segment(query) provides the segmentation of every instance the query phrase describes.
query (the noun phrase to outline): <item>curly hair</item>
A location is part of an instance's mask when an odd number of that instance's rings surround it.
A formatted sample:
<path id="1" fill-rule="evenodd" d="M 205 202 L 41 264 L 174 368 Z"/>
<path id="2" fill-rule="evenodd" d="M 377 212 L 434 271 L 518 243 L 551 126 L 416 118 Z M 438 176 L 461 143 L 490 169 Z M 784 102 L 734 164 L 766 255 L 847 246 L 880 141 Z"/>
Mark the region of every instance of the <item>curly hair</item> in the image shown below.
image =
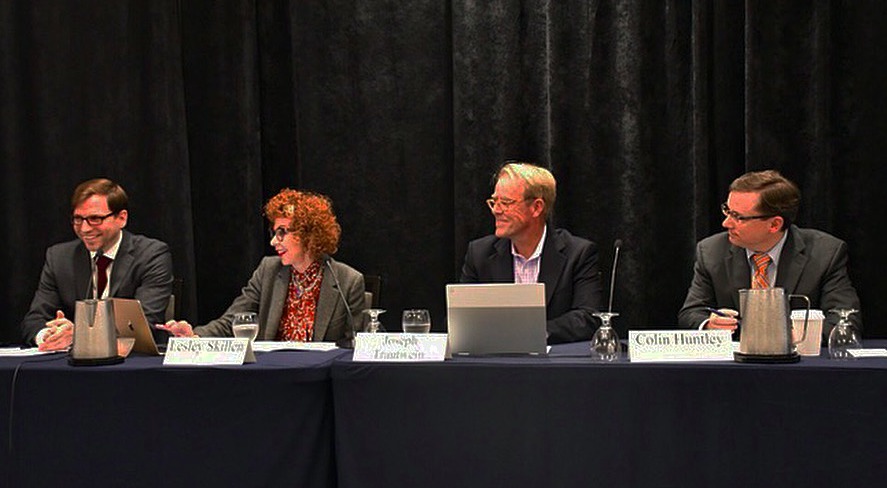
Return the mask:
<path id="1" fill-rule="evenodd" d="M 274 220 L 278 218 L 287 218 L 291 219 L 289 231 L 298 236 L 305 251 L 313 258 L 319 258 L 324 255 L 333 255 L 338 249 L 338 245 L 341 234 L 341 228 L 336 219 L 330 199 L 324 195 L 284 188 L 267 202 L 264 208 L 264 213 L 269 222 L 273 225 Z"/>

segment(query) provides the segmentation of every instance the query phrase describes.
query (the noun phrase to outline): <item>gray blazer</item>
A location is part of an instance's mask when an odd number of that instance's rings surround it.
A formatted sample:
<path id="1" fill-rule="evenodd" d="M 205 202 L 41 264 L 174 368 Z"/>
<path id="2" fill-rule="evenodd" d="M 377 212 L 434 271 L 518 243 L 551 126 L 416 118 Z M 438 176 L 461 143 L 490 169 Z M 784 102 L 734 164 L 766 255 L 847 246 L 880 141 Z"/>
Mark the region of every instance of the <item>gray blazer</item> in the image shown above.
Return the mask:
<path id="1" fill-rule="evenodd" d="M 284 266 L 278 256 L 264 257 L 239 295 L 232 303 L 222 316 L 204 325 L 193 328 L 197 335 L 211 337 L 224 337 L 233 335 L 231 325 L 234 314 L 242 312 L 257 312 L 259 324 L 258 340 L 275 340 L 286 299 L 292 266 Z M 324 265 L 320 293 L 315 316 L 313 340 L 332 342 L 350 338 L 352 334 L 351 327 L 358 331 L 363 330 L 363 319 L 365 307 L 363 274 L 347 265 L 329 258 L 350 307 L 353 316 L 349 319 L 346 309 L 335 286 L 336 282 L 328 266 Z"/>
<path id="2" fill-rule="evenodd" d="M 150 324 L 165 322 L 165 312 L 172 291 L 173 269 L 171 253 L 166 243 L 140 235 L 136 235 L 123 230 L 123 236 L 111 272 L 109 296 L 114 297 L 139 299 Z M 20 325 L 23 340 L 25 344 L 34 344 L 35 335 L 44 327 L 46 322 L 55 318 L 57 309 L 63 311 L 66 317 L 73 321 L 75 301 L 92 297 L 92 265 L 89 252 L 79 239 L 54 245 L 48 248 L 40 280 L 29 310 Z"/>
<path id="3" fill-rule="evenodd" d="M 827 314 L 822 334 L 827 338 L 832 326 L 837 322 L 837 314 L 827 313 L 830 309 L 840 307 L 860 308 L 859 298 L 849 278 L 847 267 L 847 243 L 824 232 L 812 229 L 805 229 L 792 225 L 780 256 L 775 286 L 784 288 L 786 293 L 807 295 L 811 301 L 811 307 L 823 310 Z M 739 290 L 750 288 L 751 273 L 745 249 L 730 244 L 726 231 L 701 240 L 697 246 L 693 279 L 678 317 L 679 326 L 683 328 L 697 328 L 710 314 L 704 307 L 739 309 Z M 862 326 L 861 314 L 854 314 L 853 321 L 861 332 Z M 801 304 L 792 304 L 799 308 Z"/>
<path id="4" fill-rule="evenodd" d="M 553 229 L 549 226 L 542 252 L 538 281 L 545 284 L 548 344 L 589 340 L 598 326 L 592 314 L 604 307 L 601 277 L 598 265 L 598 251 L 595 243 L 572 235 L 564 229 Z M 510 240 L 497 238 L 494 234 L 469 242 L 460 279 L 464 283 L 500 283 L 514 282 L 513 258 Z"/>

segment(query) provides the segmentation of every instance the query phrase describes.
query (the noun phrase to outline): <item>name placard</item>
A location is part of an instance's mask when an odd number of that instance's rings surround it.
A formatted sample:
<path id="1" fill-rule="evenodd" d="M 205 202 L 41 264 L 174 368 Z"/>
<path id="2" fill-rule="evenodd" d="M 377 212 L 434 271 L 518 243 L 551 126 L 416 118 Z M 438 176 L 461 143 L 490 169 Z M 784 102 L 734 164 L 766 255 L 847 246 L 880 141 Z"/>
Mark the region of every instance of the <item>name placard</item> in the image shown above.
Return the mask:
<path id="1" fill-rule="evenodd" d="M 631 362 L 660 362 L 733 360 L 732 331 L 726 330 L 629 330 L 629 353 Z"/>
<path id="2" fill-rule="evenodd" d="M 405 333 L 357 333 L 353 357 L 353 361 L 382 362 L 422 362 L 443 361 L 446 355 L 447 345 L 447 334 L 441 333 L 423 333 L 419 334 Z"/>
<path id="3" fill-rule="evenodd" d="M 216 365 L 239 365 L 256 361 L 248 338 L 193 338 L 171 337 L 168 342 L 163 362 L 163 366 L 193 366 Z"/>

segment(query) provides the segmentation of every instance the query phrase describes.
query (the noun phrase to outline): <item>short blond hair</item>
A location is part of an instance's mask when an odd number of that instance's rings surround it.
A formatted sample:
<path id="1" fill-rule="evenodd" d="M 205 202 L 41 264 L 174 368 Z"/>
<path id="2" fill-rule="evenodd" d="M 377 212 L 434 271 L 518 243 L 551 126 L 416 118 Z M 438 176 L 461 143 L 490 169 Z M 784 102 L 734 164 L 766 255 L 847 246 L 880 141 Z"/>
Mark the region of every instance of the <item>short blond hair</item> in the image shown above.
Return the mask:
<path id="1" fill-rule="evenodd" d="M 541 198 L 545 204 L 543 215 L 543 219 L 548 219 L 553 209 L 556 198 L 556 181 L 552 173 L 548 170 L 542 167 L 526 162 L 507 162 L 497 172 L 497 181 L 503 178 L 518 179 L 525 183 L 524 198 Z"/>

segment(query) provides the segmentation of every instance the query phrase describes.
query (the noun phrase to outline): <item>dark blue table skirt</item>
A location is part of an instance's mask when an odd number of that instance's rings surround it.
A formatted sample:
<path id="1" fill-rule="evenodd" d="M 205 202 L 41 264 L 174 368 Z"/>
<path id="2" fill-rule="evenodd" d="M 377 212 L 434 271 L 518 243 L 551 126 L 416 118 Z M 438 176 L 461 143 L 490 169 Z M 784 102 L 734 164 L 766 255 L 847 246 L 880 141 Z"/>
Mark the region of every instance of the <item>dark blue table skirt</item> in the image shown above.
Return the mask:
<path id="1" fill-rule="evenodd" d="M 554 346 L 551 356 L 536 358 L 459 358 L 440 364 L 353 363 L 346 355 L 332 364 L 337 468 L 340 487 L 553 487 L 592 486 L 618 487 L 755 486 L 882 486 L 887 477 L 887 359 L 870 359 L 841 362 L 809 357 L 794 365 L 767 365 L 726 362 L 681 364 L 595 363 L 587 357 L 588 343 Z M 867 348 L 886 344 L 869 341 Z"/>
<path id="2" fill-rule="evenodd" d="M 132 356 L 121 365 L 94 367 L 71 367 L 65 355 L 0 359 L 0 386 L 6 392 L 0 398 L 4 447 L 0 456 L 0 486 L 118 486 L 122 487 L 215 486 L 268 486 L 335 487 L 335 472 L 332 447 L 332 411 L 329 366 L 342 350 L 330 352 L 279 352 L 258 354 L 258 363 L 244 366 L 184 368 L 162 367 L 159 357 Z M 25 360 L 17 375 L 12 412 L 11 450 L 8 427 L 10 385 L 14 369 Z"/>

